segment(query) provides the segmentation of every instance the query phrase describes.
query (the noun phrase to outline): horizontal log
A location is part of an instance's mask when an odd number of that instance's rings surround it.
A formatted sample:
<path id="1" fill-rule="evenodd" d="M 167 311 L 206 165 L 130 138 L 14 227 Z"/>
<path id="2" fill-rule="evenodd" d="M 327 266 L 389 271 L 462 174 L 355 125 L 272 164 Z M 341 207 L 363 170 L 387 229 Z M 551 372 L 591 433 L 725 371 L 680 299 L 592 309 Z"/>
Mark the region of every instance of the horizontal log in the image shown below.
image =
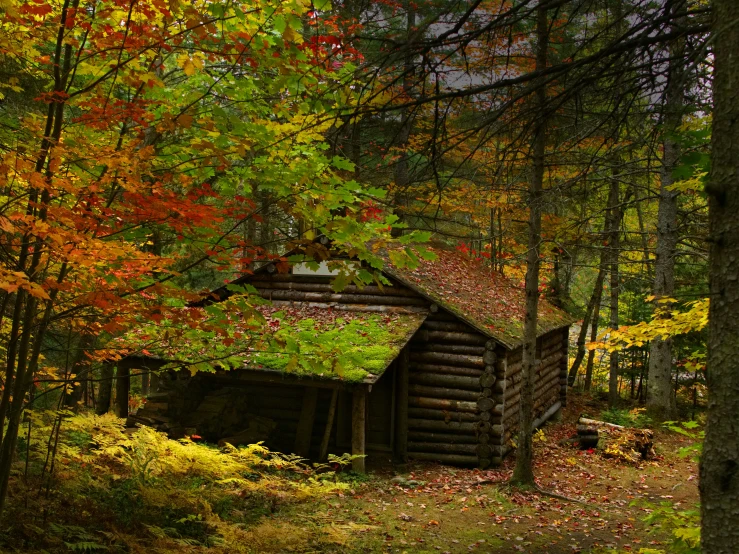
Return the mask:
<path id="1" fill-rule="evenodd" d="M 430 321 L 443 321 L 460 323 L 466 325 L 457 317 L 451 313 L 445 310 L 435 310 L 429 318 Z"/>
<path id="2" fill-rule="evenodd" d="M 477 422 L 479 419 L 478 414 L 472 412 L 454 411 L 443 409 L 423 408 L 412 406 L 408 410 L 409 417 L 420 419 L 429 419 L 445 421 L 468 422 Z"/>
<path id="3" fill-rule="evenodd" d="M 456 454 L 475 454 L 479 446 L 475 444 L 453 444 L 441 442 L 411 442 L 409 439 L 408 448 L 409 453 L 414 451 L 423 452 L 436 452 Z"/>
<path id="4" fill-rule="evenodd" d="M 438 433 L 426 431 L 420 431 L 410 430 L 408 433 L 408 440 L 417 443 L 422 442 L 456 444 L 477 444 L 479 441 L 475 434 L 458 431 L 455 433 Z"/>
<path id="5" fill-rule="evenodd" d="M 545 397 L 559 397 L 559 391 L 555 388 L 550 388 L 548 389 L 544 389 L 538 390 L 534 392 L 534 398 L 535 406 L 537 405 L 537 401 Z M 510 402 L 506 404 L 506 413 L 512 408 L 517 407 L 520 400 L 520 394 L 514 398 Z"/>
<path id="6" fill-rule="evenodd" d="M 483 370 L 476 368 L 463 367 L 437 364 L 430 364 L 414 362 L 410 362 L 409 367 L 410 371 L 416 371 L 434 373 L 478 377 L 483 374 Z"/>
<path id="7" fill-rule="evenodd" d="M 468 334 L 475 334 L 473 328 L 455 318 L 445 321 L 439 320 L 439 313 L 435 314 L 431 314 L 424 323 L 423 328 L 427 329 L 430 331 L 435 331 L 458 332 Z"/>
<path id="8" fill-rule="evenodd" d="M 559 353 L 561 354 L 564 353 L 564 350 L 561 345 L 555 345 L 548 348 L 544 349 L 540 352 L 540 357 L 543 359 L 554 354 Z"/>
<path id="9" fill-rule="evenodd" d="M 503 424 L 506 430 L 513 424 L 517 424 L 520 413 L 519 412 L 519 403 L 517 403 L 510 407 L 506 407 L 506 415 L 505 413 Z M 543 397 L 534 402 L 534 414 L 536 415 L 537 411 L 543 410 L 550 405 L 557 401 L 556 395 L 551 397 Z"/>
<path id="10" fill-rule="evenodd" d="M 486 372 L 481 375 L 478 380 L 481 387 L 488 388 L 493 387 L 496 382 L 496 377 L 494 373 L 490 372 Z"/>
<path id="11" fill-rule="evenodd" d="M 449 432 L 463 431 L 475 433 L 476 429 L 476 423 L 472 422 L 467 422 L 449 421 L 413 418 L 409 418 L 408 423 L 409 429 Z"/>
<path id="12" fill-rule="evenodd" d="M 471 345 L 461 344 L 443 343 L 423 340 L 416 335 L 411 343 L 412 350 L 417 351 L 421 351 L 444 352 L 448 353 L 469 355 L 476 356 L 483 356 L 486 352 L 485 347 Z"/>
<path id="13" fill-rule="evenodd" d="M 559 376 L 558 372 L 549 372 L 551 373 L 538 376 L 535 382 L 535 391 L 544 388 L 548 388 L 555 385 L 559 382 Z M 520 394 L 523 385 L 523 381 L 520 381 L 512 387 L 507 389 L 504 396 L 506 401 Z"/>
<path id="14" fill-rule="evenodd" d="M 418 294 L 410 289 L 388 286 L 379 287 L 374 285 L 368 285 L 361 288 L 354 285 L 347 285 L 340 291 L 335 291 L 330 283 L 309 283 L 303 282 L 301 277 L 301 280 L 288 282 L 254 281 L 254 285 L 258 290 L 262 289 L 269 290 L 292 290 L 304 292 L 325 293 L 334 294 L 338 293 L 343 294 L 348 294 L 407 297 L 419 298 Z"/>
<path id="15" fill-rule="evenodd" d="M 556 402 L 548 407 L 544 413 L 534 420 L 534 428 L 539 428 L 548 420 L 552 417 L 560 410 L 562 406 L 560 402 Z"/>
<path id="16" fill-rule="evenodd" d="M 543 350 L 550 346 L 555 345 L 561 345 L 564 341 L 564 336 L 563 331 L 559 330 L 545 335 L 541 338 L 541 346 Z"/>
<path id="17" fill-rule="evenodd" d="M 408 396 L 408 405 L 412 407 L 437 409 L 452 412 L 458 411 L 474 413 L 478 411 L 476 402 L 455 400 L 443 398 L 433 398 L 418 396 Z"/>
<path id="18" fill-rule="evenodd" d="M 409 383 L 465 390 L 470 391 L 480 391 L 480 385 L 479 378 L 475 377 L 452 375 L 448 375 L 435 373 L 419 372 L 409 372 Z"/>
<path id="19" fill-rule="evenodd" d="M 484 346 L 487 339 L 482 334 L 456 331 L 438 331 L 430 330 L 426 332 L 425 339 L 430 342 L 464 344 L 476 346 Z"/>
<path id="20" fill-rule="evenodd" d="M 501 461 L 505 451 L 505 447 L 500 445 L 497 445 L 492 447 L 493 453 L 493 455 L 491 459 L 491 463 L 496 463 L 496 458 L 498 461 L 498 465 Z"/>
<path id="21" fill-rule="evenodd" d="M 523 352 L 522 347 L 519 347 L 514 350 L 509 352 L 507 358 L 509 365 L 518 362 L 522 361 Z"/>
<path id="22" fill-rule="evenodd" d="M 274 273 L 270 275 L 263 273 L 257 273 L 250 278 L 250 282 L 294 282 L 298 281 L 308 283 L 317 283 L 330 284 L 331 280 L 331 276 L 309 275 L 297 275 L 290 273 Z"/>
<path id="23" fill-rule="evenodd" d="M 410 357 L 411 361 L 416 362 L 436 364 L 447 365 L 454 365 L 458 366 L 478 368 L 482 369 L 485 365 L 481 357 L 475 356 L 437 352 L 424 352 L 410 351 Z"/>
<path id="24" fill-rule="evenodd" d="M 497 355 L 494 351 L 490 350 L 485 350 L 483 354 L 483 362 L 486 364 L 490 365 L 494 364 L 497 360 Z"/>
<path id="25" fill-rule="evenodd" d="M 493 454 L 493 450 L 491 445 L 487 444 L 481 444 L 476 446 L 475 450 L 479 458 L 491 458 Z"/>
<path id="26" fill-rule="evenodd" d="M 506 368 L 506 377 L 509 377 L 521 371 L 522 367 L 522 363 L 520 361 L 513 364 L 508 364 Z"/>
<path id="27" fill-rule="evenodd" d="M 506 406 L 506 412 L 503 423 L 507 429 L 513 422 L 517 423 L 519 415 L 519 402 L 517 401 L 510 406 Z M 553 394 L 549 395 L 544 395 L 534 400 L 534 413 L 538 410 L 546 409 L 546 407 L 554 403 L 558 402 L 558 394 Z"/>
<path id="28" fill-rule="evenodd" d="M 342 311 L 354 311 L 380 313 L 414 314 L 421 313 L 428 313 L 428 308 L 421 306 L 383 305 L 371 304 L 356 304 L 337 302 L 308 302 L 280 300 L 273 299 L 272 304 L 276 306 L 284 306 L 293 307 L 297 305 L 301 306 L 335 310 Z"/>
<path id="29" fill-rule="evenodd" d="M 274 300 L 308 302 L 335 302 L 353 304 L 399 305 L 408 306 L 427 306 L 429 302 L 424 299 L 409 297 L 356 294 L 332 293 L 318 293 L 293 290 L 265 289 L 256 289 L 266 299 Z"/>
<path id="30" fill-rule="evenodd" d="M 414 384 L 410 384 L 408 388 L 409 394 L 413 396 L 454 400 L 461 400 L 473 402 L 479 398 L 479 392 L 475 391 L 469 391 L 452 388 Z"/>
<path id="31" fill-rule="evenodd" d="M 605 427 L 622 430 L 626 427 L 602 421 L 591 419 L 583 417 L 580 417 L 578 423 L 584 425 L 589 425 L 599 427 Z"/>
<path id="32" fill-rule="evenodd" d="M 427 452 L 408 452 L 408 453 L 409 458 L 422 461 L 429 461 L 464 466 L 476 466 L 478 463 L 478 456 L 446 454 Z"/>

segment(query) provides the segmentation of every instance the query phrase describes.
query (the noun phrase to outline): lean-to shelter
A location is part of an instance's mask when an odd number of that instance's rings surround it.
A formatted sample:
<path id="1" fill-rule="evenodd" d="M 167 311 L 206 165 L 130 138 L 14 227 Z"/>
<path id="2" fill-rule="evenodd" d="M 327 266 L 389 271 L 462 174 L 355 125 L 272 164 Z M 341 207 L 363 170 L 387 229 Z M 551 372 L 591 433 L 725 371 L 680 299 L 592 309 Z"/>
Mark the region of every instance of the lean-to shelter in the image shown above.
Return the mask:
<path id="1" fill-rule="evenodd" d="M 524 310 L 524 289 L 460 252 L 433 245 L 434 261 L 421 259 L 415 269 L 397 266 L 385 251 L 381 273 L 386 283 L 363 286 L 349 285 L 337 292 L 332 288 L 332 273 L 324 262 L 318 271 L 296 261 L 282 272 L 272 263 L 217 290 L 210 297 L 211 306 L 237 297 L 241 286 L 269 302 L 252 307 L 270 337 L 249 335 L 249 318 L 229 314 L 229 325 L 242 325 L 250 347 L 228 357 L 231 369 L 214 372 L 164 371 L 144 408 L 129 417 L 129 421 L 155 425 L 174 434 L 197 434 L 211 440 L 242 442 L 262 440 L 273 449 L 318 459 L 329 453 L 382 454 L 397 460 L 415 459 L 483 467 L 498 464 L 511 448 L 511 438 L 518 429 Z M 542 299 L 539 312 L 534 419 L 538 425 L 556 413 L 566 402 L 566 389 L 569 316 Z M 124 373 L 133 368 L 154 369 L 181 359 L 176 348 L 145 349 L 118 362 Z M 217 358 L 224 342 L 215 333 L 195 354 Z M 364 470 L 364 458 L 355 459 L 354 469 Z"/>

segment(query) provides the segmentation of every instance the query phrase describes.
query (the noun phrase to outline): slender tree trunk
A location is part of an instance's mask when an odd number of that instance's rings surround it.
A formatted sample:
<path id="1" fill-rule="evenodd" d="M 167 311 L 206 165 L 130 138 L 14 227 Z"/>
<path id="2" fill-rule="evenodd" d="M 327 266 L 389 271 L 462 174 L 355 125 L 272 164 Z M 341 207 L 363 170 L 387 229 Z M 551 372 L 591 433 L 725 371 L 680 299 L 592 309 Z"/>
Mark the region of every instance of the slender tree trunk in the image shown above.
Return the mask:
<path id="1" fill-rule="evenodd" d="M 70 374 L 70 381 L 72 382 L 67 388 L 67 394 L 63 404 L 67 407 L 76 408 L 81 400 L 89 377 L 89 372 L 91 365 L 91 361 L 87 354 L 88 350 L 94 345 L 95 337 L 91 335 L 83 335 L 78 342 L 77 351 L 75 354 Z"/>
<path id="2" fill-rule="evenodd" d="M 533 156 L 533 168 L 529 188 L 530 203 L 529 208 L 529 232 L 527 250 L 527 268 L 525 282 L 526 312 L 524 324 L 524 340 L 522 366 L 523 376 L 523 383 L 519 405 L 519 432 L 515 466 L 511 480 L 512 484 L 534 486 L 532 437 L 534 412 L 534 395 L 538 312 L 540 255 L 542 198 L 545 163 L 546 130 L 547 116 L 545 112 L 547 95 L 545 83 L 540 81 L 536 94 L 537 117 L 532 146 Z M 549 33 L 547 11 L 543 4 L 544 0 L 540 0 L 537 10 L 537 22 L 536 71 L 542 71 L 546 68 Z"/>
<path id="3" fill-rule="evenodd" d="M 609 281 L 610 308 L 609 327 L 617 330 L 619 319 L 618 307 L 619 297 L 619 266 L 620 229 L 623 212 L 619 204 L 619 180 L 615 174 L 611 180 L 608 199 L 609 215 L 612 224 L 609 235 L 607 248 L 610 283 Z M 619 352 L 616 350 L 610 353 L 609 368 L 609 405 L 614 406 L 618 400 L 618 382 Z"/>
<path id="4" fill-rule="evenodd" d="M 588 354 L 588 358 L 586 366 L 584 388 L 584 392 L 590 392 L 592 385 L 592 380 L 595 354 L 595 350 L 590 350 Z M 597 340 L 600 315 L 600 307 L 602 295 L 602 288 L 601 290 L 601 295 L 599 295 L 598 300 L 595 305 L 592 322 L 591 335 L 590 339 L 592 343 Z"/>
<path id="5" fill-rule="evenodd" d="M 110 410 L 113 382 L 113 365 L 110 363 L 104 363 L 101 368 L 100 373 L 100 382 L 98 392 L 98 396 L 96 408 L 96 414 L 101 415 L 106 413 Z"/>
<path id="6" fill-rule="evenodd" d="M 568 375 L 568 385 L 573 386 L 576 380 L 579 369 L 586 352 L 585 343 L 592 316 L 595 310 L 595 306 L 600 304 L 602 293 L 605 274 L 604 260 L 603 253 L 601 253 L 601 264 L 588 305 L 587 306 L 577 341 L 577 351 Z"/>
<path id="7" fill-rule="evenodd" d="M 665 297 L 673 297 L 675 284 L 675 258 L 678 237 L 677 222 L 677 191 L 669 190 L 674 180 L 672 174 L 679 161 L 680 155 L 680 148 L 673 135 L 680 126 L 682 120 L 685 80 L 684 41 L 681 37 L 675 41 L 670 49 L 670 57 L 667 80 L 665 103 L 663 147 L 664 151 L 660 178 L 655 269 L 653 292 L 656 302 Z M 647 407 L 651 414 L 658 419 L 672 418 L 676 409 L 671 392 L 672 360 L 672 338 L 657 337 L 651 341 L 648 377 L 648 394 Z M 655 317 L 668 317 L 670 307 L 655 303 Z M 681 11 L 685 8 L 683 0 L 677 0 L 671 3 L 672 12 Z M 684 18 L 678 18 L 672 28 L 678 27 Z"/>
<path id="8" fill-rule="evenodd" d="M 400 110 L 401 128 L 398 134 L 397 146 L 400 150 L 394 173 L 395 191 L 393 205 L 395 213 L 403 222 L 406 200 L 407 190 L 410 183 L 409 167 L 408 144 L 413 124 L 412 108 Z M 412 46 L 416 13 L 412 2 L 408 1 L 406 5 L 407 15 L 407 52 L 404 59 L 403 96 L 405 97 L 409 94 L 412 86 L 413 63 Z M 393 237 L 399 237 L 402 233 L 402 229 L 394 227 L 391 232 Z"/>
<path id="9" fill-rule="evenodd" d="M 619 237 L 620 235 L 617 229 L 609 246 L 612 250 L 611 256 L 610 279 L 610 312 L 609 325 L 611 329 L 617 329 L 619 324 Z M 619 399 L 618 383 L 619 369 L 619 351 L 615 350 L 610 353 L 609 370 L 609 406 L 614 407 Z M 618 195 L 618 184 L 616 184 L 616 198 Z"/>
<path id="10" fill-rule="evenodd" d="M 714 63 L 713 82 L 713 114 L 711 175 L 706 190 L 709 196 L 710 252 L 709 256 L 710 296 L 707 367 L 708 400 L 706 432 L 700 469 L 700 482 L 702 525 L 701 541 L 703 552 L 713 554 L 735 553 L 739 544 L 739 400 L 739 262 L 739 226 L 736 218 L 739 213 L 739 4 L 734 0 L 712 0 L 713 28 L 712 32 Z"/>

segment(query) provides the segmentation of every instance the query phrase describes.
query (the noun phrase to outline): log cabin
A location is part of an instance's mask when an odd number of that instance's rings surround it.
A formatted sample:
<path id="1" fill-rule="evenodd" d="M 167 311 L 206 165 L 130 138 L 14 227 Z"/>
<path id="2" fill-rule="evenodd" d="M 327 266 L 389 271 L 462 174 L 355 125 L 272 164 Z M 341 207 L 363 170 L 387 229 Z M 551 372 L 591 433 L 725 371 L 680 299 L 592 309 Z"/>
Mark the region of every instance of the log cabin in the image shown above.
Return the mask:
<path id="1" fill-rule="evenodd" d="M 175 436 L 198 434 L 208 440 L 245 443 L 261 440 L 272 449 L 320 461 L 330 453 L 352 452 L 354 470 L 365 471 L 365 456 L 390 455 L 397 461 L 420 460 L 483 468 L 498 465 L 513 446 L 511 440 L 518 428 L 521 381 L 524 307 L 524 288 L 462 253 L 439 246 L 429 246 L 436 260 L 421 260 L 416 268 L 401 267 L 385 254 L 381 271 L 384 284 L 344 286 L 338 293 L 331 286 L 336 273 L 326 262 L 314 263 L 269 264 L 212 293 L 209 302 L 222 303 L 243 287 L 269 302 L 255 307 L 271 328 L 279 328 L 270 341 L 253 341 L 231 369 L 203 372 L 165 370 L 179 357 L 174 351 L 132 353 L 118 362 L 117 397 L 127 399 L 130 370 L 152 370 L 152 390 L 144 407 L 129 415 L 128 422 L 153 425 Z M 539 310 L 534 415 L 536 427 L 554 415 L 566 404 L 570 316 L 542 299 Z M 218 356 L 217 336 L 203 351 Z M 126 402 L 119 402 L 119 415 L 128 416 Z"/>

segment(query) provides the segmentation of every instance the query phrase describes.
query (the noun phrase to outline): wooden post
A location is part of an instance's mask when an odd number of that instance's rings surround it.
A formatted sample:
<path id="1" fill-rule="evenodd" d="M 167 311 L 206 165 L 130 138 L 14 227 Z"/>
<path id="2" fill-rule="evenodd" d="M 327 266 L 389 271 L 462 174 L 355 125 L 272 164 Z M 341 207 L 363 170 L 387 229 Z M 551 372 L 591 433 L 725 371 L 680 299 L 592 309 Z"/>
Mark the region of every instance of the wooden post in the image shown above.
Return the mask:
<path id="1" fill-rule="evenodd" d="M 98 388 L 98 399 L 96 407 L 96 413 L 99 415 L 105 414 L 109 411 L 111 402 L 113 377 L 113 365 L 109 362 L 104 362 L 101 367 L 100 372 L 100 380 Z"/>
<path id="2" fill-rule="evenodd" d="M 148 390 L 148 394 L 152 394 L 158 392 L 159 380 L 159 373 L 153 370 L 150 370 L 149 377 Z"/>
<path id="3" fill-rule="evenodd" d="M 116 410 L 118 417 L 124 418 L 128 418 L 128 407 L 130 384 L 130 369 L 128 364 L 123 360 L 118 363 L 116 378 Z"/>
<path id="4" fill-rule="evenodd" d="M 323 461 L 327 458 L 328 450 L 328 446 L 335 416 L 338 397 L 338 388 L 336 388 L 332 391 L 332 395 L 327 416 L 327 421 L 319 452 L 319 461 Z"/>
<path id="5" fill-rule="evenodd" d="M 294 452 L 300 456 L 307 458 L 309 454 L 316 409 L 318 393 L 318 389 L 314 387 L 306 387 L 304 393 L 303 402 L 294 445 Z"/>
<path id="6" fill-rule="evenodd" d="M 145 398 L 149 393 L 150 377 L 151 373 L 148 368 L 143 370 L 141 374 L 141 395 Z"/>
<path id="7" fill-rule="evenodd" d="M 361 473 L 365 473 L 365 444 L 366 422 L 366 404 L 367 390 L 363 387 L 358 387 L 353 391 L 352 406 L 352 455 L 359 456 L 363 456 L 353 460 L 352 469 L 356 472 Z"/>
<path id="8" fill-rule="evenodd" d="M 408 348 L 406 345 L 401 351 L 397 360 L 396 403 L 395 407 L 396 411 L 395 447 L 396 459 L 402 463 L 406 463 L 408 458 L 407 454 L 408 446 L 408 419 L 409 397 L 409 355 Z"/>

